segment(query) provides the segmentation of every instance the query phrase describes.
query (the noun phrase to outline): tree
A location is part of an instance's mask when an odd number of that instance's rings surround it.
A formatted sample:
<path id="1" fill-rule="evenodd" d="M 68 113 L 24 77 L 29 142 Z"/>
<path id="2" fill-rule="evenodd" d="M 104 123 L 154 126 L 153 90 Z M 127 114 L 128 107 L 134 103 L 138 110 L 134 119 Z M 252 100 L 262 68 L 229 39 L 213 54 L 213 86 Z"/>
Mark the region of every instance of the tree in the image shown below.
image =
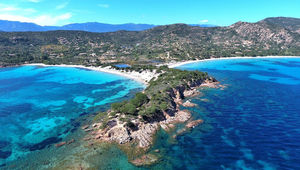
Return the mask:
<path id="1" fill-rule="evenodd" d="M 132 103 L 128 103 L 126 104 L 122 107 L 121 108 L 120 112 L 121 110 L 121 114 L 122 113 L 133 115 L 135 115 L 137 111 L 136 107 Z"/>
<path id="2" fill-rule="evenodd" d="M 131 102 L 135 107 L 139 107 L 145 103 L 147 103 L 149 100 L 147 96 L 148 95 L 146 95 L 143 93 L 140 92 L 136 94 L 135 98 L 131 100 Z"/>
<path id="3" fill-rule="evenodd" d="M 113 110 L 116 112 L 121 112 L 121 108 L 128 102 L 123 102 L 119 103 L 115 103 L 111 104 L 112 111 Z"/>

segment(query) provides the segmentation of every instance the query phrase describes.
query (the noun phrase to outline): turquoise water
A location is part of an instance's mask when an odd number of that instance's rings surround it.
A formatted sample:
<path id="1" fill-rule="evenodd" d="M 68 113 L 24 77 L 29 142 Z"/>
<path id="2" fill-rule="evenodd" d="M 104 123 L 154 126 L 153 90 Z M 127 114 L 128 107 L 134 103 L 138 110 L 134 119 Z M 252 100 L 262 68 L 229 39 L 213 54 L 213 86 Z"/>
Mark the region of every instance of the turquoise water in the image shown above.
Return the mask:
<path id="1" fill-rule="evenodd" d="M 55 67 L 21 66 L 22 67 L 0 68 L 0 126 L 1 133 L 0 140 L 0 165 L 4 166 L 7 162 L 19 159 L 23 159 L 26 155 L 36 153 L 57 143 L 64 140 L 82 125 L 78 118 L 101 111 L 108 110 L 110 103 L 130 98 L 136 92 L 144 88 L 143 85 L 134 81 L 115 75 L 77 68 Z"/>
<path id="2" fill-rule="evenodd" d="M 200 62 L 181 66 L 180 69 L 195 70 L 205 71 L 219 80 L 223 84 L 227 86 L 224 90 L 220 89 L 203 89 L 204 96 L 193 98 L 191 102 L 198 103 L 197 107 L 190 109 L 194 117 L 204 119 L 205 123 L 197 127 L 190 132 L 177 137 L 177 142 L 162 142 L 155 147 L 161 148 L 165 158 L 156 168 L 161 167 L 172 169 L 300 169 L 300 58 L 274 58 L 272 59 L 259 58 L 255 59 L 238 59 L 216 60 Z"/>
<path id="3" fill-rule="evenodd" d="M 0 70 L 0 109 L 1 129 L 0 144 L 1 156 L 10 155 L 6 159 L 0 158 L 2 162 L 21 156 L 37 155 L 42 158 L 33 157 L 21 164 L 25 167 L 31 167 L 36 164 L 49 164 L 44 160 L 50 160 L 50 165 L 54 162 L 58 162 L 71 155 L 70 161 L 73 157 L 70 151 L 84 155 L 94 152 L 93 156 L 81 158 L 99 169 L 250 169 L 299 169 L 300 164 L 300 58 L 257 58 L 253 59 L 233 59 L 205 61 L 181 66 L 180 69 L 205 71 L 219 80 L 227 88 L 221 89 L 202 89 L 203 96 L 189 98 L 199 106 L 192 108 L 181 108 L 191 110 L 194 119 L 203 119 L 205 123 L 172 139 L 173 132 L 167 133 L 162 130 L 157 134 L 155 144 L 151 150 L 159 149 L 160 161 L 155 165 L 142 168 L 135 167 L 128 162 L 125 154 L 115 147 L 104 149 L 92 147 L 86 152 L 76 144 L 56 149 L 51 143 L 67 138 L 79 126 L 76 118 L 80 118 L 99 110 L 105 110 L 109 107 L 109 103 L 130 98 L 134 92 L 140 90 L 141 85 L 129 80 L 117 76 L 75 68 L 39 67 L 28 67 L 6 68 Z M 178 130 L 185 125 L 179 125 Z M 44 153 L 39 151 L 50 150 Z"/>

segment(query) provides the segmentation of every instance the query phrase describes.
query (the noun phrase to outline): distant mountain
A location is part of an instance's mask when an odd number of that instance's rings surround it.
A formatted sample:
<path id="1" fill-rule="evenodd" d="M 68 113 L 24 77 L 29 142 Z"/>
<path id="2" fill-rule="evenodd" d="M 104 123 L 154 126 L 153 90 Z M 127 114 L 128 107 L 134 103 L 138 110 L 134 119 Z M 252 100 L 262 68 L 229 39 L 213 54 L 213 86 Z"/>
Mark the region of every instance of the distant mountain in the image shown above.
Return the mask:
<path id="1" fill-rule="evenodd" d="M 74 30 L 92 32 L 113 32 L 121 30 L 130 31 L 140 31 L 148 29 L 155 27 L 155 25 L 143 24 L 134 24 L 132 23 L 115 25 L 111 24 L 107 24 L 94 22 L 89 22 L 87 23 L 78 23 L 70 24 L 59 27 L 46 27 L 46 29 L 51 30 Z"/>
<path id="2" fill-rule="evenodd" d="M 78 23 L 70 24 L 62 26 L 42 26 L 32 23 L 27 23 L 15 21 L 12 21 L 0 20 L 0 30 L 8 32 L 14 32 L 43 31 L 64 30 L 76 30 L 80 31 L 97 32 L 112 32 L 121 30 L 132 31 L 140 31 L 148 29 L 155 27 L 155 25 L 145 24 L 131 24 L 133 23 L 115 25 L 111 24 L 106 24 L 94 22 L 84 23 Z"/>
<path id="3" fill-rule="evenodd" d="M 178 24 L 159 26 L 142 31 L 121 31 L 102 33 L 97 33 L 78 31 L 58 31 L 36 32 L 0 32 L 0 66 L 20 64 L 26 62 L 42 62 L 50 64 L 74 64 L 97 65 L 101 63 L 122 62 L 139 62 L 148 63 L 154 61 L 161 61 L 201 59 L 215 57 L 254 56 L 278 55 L 285 56 L 300 56 L 300 36 L 298 24 L 300 19 L 290 18 L 268 18 L 255 23 L 243 22 L 238 22 L 230 26 L 224 27 L 204 27 L 192 26 L 184 24 Z"/>
<path id="4" fill-rule="evenodd" d="M 31 31 L 47 31 L 47 29 L 43 27 L 33 23 L 27 23 L 23 22 L 13 21 L 0 20 L 0 30 L 3 31 L 10 32 L 14 32 Z"/>
<path id="5" fill-rule="evenodd" d="M 297 18 L 278 17 L 273 17 L 275 18 L 268 18 L 261 21 L 261 22 L 265 22 L 271 24 L 273 24 L 275 26 L 279 26 L 287 29 L 294 32 L 299 33 L 300 33 L 300 20 Z"/>
<path id="6" fill-rule="evenodd" d="M 10 32 L 23 32 L 34 31 L 32 32 L 40 31 L 44 31 L 65 30 L 75 30 L 79 31 L 96 32 L 113 32 L 121 30 L 130 31 L 140 31 L 149 29 L 157 26 L 158 25 L 144 24 L 135 24 L 131 23 L 123 24 L 116 24 L 118 25 L 109 24 L 94 22 L 82 23 L 78 23 L 70 24 L 62 26 L 42 26 L 32 23 L 27 23 L 15 21 L 12 21 L 0 20 L 0 29 L 1 31 Z M 213 27 L 215 25 L 209 25 L 205 24 L 201 25 L 197 24 L 191 24 L 191 26 L 209 27 Z"/>

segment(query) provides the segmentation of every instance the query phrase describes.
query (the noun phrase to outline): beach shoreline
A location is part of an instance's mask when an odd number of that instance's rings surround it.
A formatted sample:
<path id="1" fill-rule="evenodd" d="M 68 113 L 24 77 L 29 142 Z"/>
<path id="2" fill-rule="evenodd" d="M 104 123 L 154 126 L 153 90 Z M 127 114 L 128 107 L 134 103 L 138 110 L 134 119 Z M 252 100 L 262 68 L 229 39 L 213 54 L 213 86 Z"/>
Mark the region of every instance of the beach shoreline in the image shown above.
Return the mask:
<path id="1" fill-rule="evenodd" d="M 29 64 L 22 64 L 25 66 L 33 66 L 52 67 L 62 67 L 79 68 L 86 69 L 94 71 L 102 72 L 106 73 L 113 74 L 128 78 L 143 84 L 146 86 L 147 86 L 149 81 L 156 75 L 151 72 L 147 72 L 143 71 L 142 73 L 134 72 L 135 71 L 129 72 L 127 72 L 119 70 L 114 69 L 109 66 L 107 67 L 99 67 L 89 66 L 91 67 L 80 65 L 68 65 L 64 64 L 56 65 L 49 65 L 41 63 L 31 63 Z"/>
<path id="2" fill-rule="evenodd" d="M 104 72 L 106 73 L 113 74 L 128 78 L 143 84 L 143 85 L 147 86 L 149 82 L 153 77 L 157 77 L 159 74 L 152 72 L 148 71 L 144 71 L 140 73 L 135 71 L 128 72 L 111 68 L 110 66 L 104 67 L 99 66 L 99 67 L 92 66 L 74 65 L 61 64 L 57 65 L 49 65 L 41 63 L 32 63 L 28 64 L 24 64 L 22 65 L 32 66 L 53 67 L 69 67 L 86 69 L 94 71 Z M 300 56 L 260 56 L 252 57 L 248 56 L 246 57 L 229 57 L 213 58 L 197 60 L 191 60 L 176 62 L 172 62 L 161 64 L 159 65 L 166 65 L 170 68 L 175 68 L 184 65 L 193 63 L 209 61 L 218 60 L 239 59 L 246 59 L 267 58 L 300 58 Z"/>
<path id="3" fill-rule="evenodd" d="M 173 62 L 165 64 L 170 68 L 174 68 L 187 64 L 195 63 L 200 62 L 211 61 L 215 60 L 219 60 L 236 59 L 247 59 L 264 58 L 300 58 L 300 56 L 259 56 L 253 57 L 249 56 L 245 57 L 239 56 L 241 57 L 227 57 L 213 58 L 197 60 L 190 60 L 178 62 Z"/>

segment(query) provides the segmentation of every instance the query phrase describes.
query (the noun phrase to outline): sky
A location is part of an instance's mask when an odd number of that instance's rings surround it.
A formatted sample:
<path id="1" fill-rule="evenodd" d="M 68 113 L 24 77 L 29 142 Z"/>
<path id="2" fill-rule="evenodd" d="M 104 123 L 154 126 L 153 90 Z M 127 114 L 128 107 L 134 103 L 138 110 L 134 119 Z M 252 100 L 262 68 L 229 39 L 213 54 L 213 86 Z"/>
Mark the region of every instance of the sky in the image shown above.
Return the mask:
<path id="1" fill-rule="evenodd" d="M 162 25 L 178 23 L 195 24 L 209 24 L 223 26 L 227 26 L 239 21 L 256 22 L 265 18 L 282 16 L 300 18 L 300 0 L 0 0 L 0 20 L 6 20 L 26 22 L 32 22 L 41 25 L 59 26 L 72 23 L 96 22 L 113 24 L 134 23 L 140 23 Z"/>

